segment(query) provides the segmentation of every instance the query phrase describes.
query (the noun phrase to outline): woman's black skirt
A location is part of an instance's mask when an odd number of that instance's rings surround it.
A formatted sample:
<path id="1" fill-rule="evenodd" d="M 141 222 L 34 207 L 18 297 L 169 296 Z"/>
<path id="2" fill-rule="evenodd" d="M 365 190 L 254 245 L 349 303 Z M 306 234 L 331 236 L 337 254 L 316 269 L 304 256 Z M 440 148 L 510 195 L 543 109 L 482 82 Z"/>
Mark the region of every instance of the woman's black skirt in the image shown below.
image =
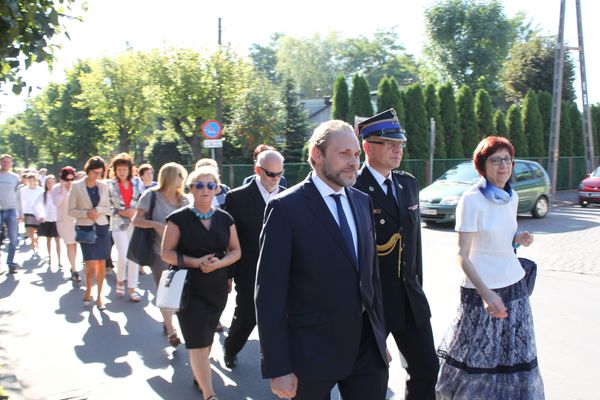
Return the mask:
<path id="1" fill-rule="evenodd" d="M 57 232 L 56 222 L 52 221 L 47 221 L 40 224 L 37 232 L 38 236 L 49 237 L 59 237 L 58 230 Z"/>

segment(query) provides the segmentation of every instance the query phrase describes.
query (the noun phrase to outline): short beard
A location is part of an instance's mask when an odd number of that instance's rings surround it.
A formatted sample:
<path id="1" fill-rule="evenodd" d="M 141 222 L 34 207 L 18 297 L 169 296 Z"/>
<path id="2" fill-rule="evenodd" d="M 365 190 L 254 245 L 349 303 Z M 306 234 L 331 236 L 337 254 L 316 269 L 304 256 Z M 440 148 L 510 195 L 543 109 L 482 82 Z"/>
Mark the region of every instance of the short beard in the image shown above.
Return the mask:
<path id="1" fill-rule="evenodd" d="M 336 172 L 332 171 L 327 160 L 324 157 L 323 168 L 322 173 L 325 178 L 332 182 L 341 187 L 349 187 L 353 186 L 356 182 L 356 173 L 350 178 L 346 179 L 342 177 L 342 171 L 338 171 Z"/>

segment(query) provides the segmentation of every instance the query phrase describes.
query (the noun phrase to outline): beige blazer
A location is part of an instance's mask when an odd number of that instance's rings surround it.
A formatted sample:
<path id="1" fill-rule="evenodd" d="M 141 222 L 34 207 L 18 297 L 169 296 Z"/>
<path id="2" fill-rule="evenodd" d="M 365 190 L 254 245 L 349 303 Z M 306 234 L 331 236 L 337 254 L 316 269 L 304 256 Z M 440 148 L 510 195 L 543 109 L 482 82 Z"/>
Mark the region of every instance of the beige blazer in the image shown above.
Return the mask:
<path id="1" fill-rule="evenodd" d="M 73 183 L 68 196 L 68 214 L 71 216 L 76 218 L 76 224 L 83 226 L 91 226 L 95 222 L 86 217 L 88 210 L 92 209 L 92 203 L 86 189 L 85 177 L 80 180 Z M 108 190 L 108 186 L 103 182 L 99 180 L 96 183 L 99 189 L 100 200 L 96 208 L 97 212 L 100 214 L 96 221 L 97 225 L 105 225 L 109 223 L 107 216 L 111 214 L 111 210 Z"/>

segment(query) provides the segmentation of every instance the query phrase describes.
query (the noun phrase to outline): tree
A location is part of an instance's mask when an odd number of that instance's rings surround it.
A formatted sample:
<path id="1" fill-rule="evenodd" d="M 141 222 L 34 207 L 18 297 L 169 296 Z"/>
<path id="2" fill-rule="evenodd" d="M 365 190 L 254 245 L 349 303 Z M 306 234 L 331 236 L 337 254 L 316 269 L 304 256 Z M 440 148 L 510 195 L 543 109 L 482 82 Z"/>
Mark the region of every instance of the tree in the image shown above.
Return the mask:
<path id="1" fill-rule="evenodd" d="M 252 87 L 249 82 L 253 79 L 269 88 L 273 85 L 266 79 L 254 74 L 250 65 L 228 49 L 223 48 L 213 53 L 204 55 L 190 49 L 168 49 L 160 52 L 155 51 L 148 58 L 148 66 L 160 114 L 178 135 L 181 141 L 186 143 L 191 147 L 193 156 L 196 160 L 202 157 L 203 152 L 201 127 L 206 120 L 215 118 L 217 94 L 221 93 L 222 107 L 230 107 L 245 99 L 245 91 Z M 225 141 L 235 140 L 226 136 Z M 252 142 L 246 144 L 252 147 Z"/>
<path id="2" fill-rule="evenodd" d="M 440 115 L 440 102 L 437 94 L 435 85 L 432 83 L 425 86 L 425 104 L 427 120 L 431 121 L 432 117 L 435 122 L 435 149 L 434 156 L 437 158 L 446 158 L 445 134 Z"/>
<path id="3" fill-rule="evenodd" d="M 391 77 L 401 82 L 418 82 L 417 72 L 418 68 L 413 56 L 404 53 L 404 48 L 400 43 L 398 33 L 393 30 L 377 30 L 371 39 L 364 36 L 348 39 L 342 42 L 341 47 L 340 60 L 343 70 L 347 75 L 358 74 L 365 76 L 370 87 L 376 87 L 385 76 Z"/>
<path id="4" fill-rule="evenodd" d="M 67 139 L 66 140 L 64 151 L 67 158 L 75 160 L 76 165 L 83 167 L 86 161 L 93 155 L 99 154 L 99 145 L 106 142 L 104 136 L 105 132 L 101 130 L 98 123 L 91 118 L 91 110 L 79 100 L 82 94 L 81 78 L 92 71 L 88 61 L 78 61 L 71 69 L 66 72 L 66 80 L 61 94 L 60 107 L 61 111 L 64 115 L 64 126 L 62 126 L 63 132 Z"/>
<path id="5" fill-rule="evenodd" d="M 544 149 L 546 155 L 548 151 L 551 120 L 552 100 L 552 96 L 549 92 L 545 91 L 538 91 L 537 94 L 537 98 L 538 108 L 541 116 L 543 129 Z"/>
<path id="6" fill-rule="evenodd" d="M 457 104 L 459 128 L 463 136 L 463 156 L 470 157 L 477 146 L 480 140 L 478 133 L 477 123 L 474 108 L 473 96 L 471 90 L 468 86 L 464 85 L 459 90 L 457 98 Z"/>
<path id="7" fill-rule="evenodd" d="M 592 123 L 593 137 L 595 151 L 594 153 L 597 158 L 600 157 L 600 104 L 591 105 L 591 111 L 590 109 Z"/>
<path id="8" fill-rule="evenodd" d="M 511 48 L 508 59 L 504 62 L 500 78 L 500 82 L 506 94 L 506 100 L 510 102 L 521 102 L 528 90 L 553 92 L 554 68 L 556 55 L 555 48 L 556 44 L 553 38 L 535 36 L 528 41 L 516 44 Z M 569 52 L 565 52 L 563 78 L 562 99 L 567 100 L 574 100 L 576 96 L 574 87 L 575 73 L 575 67 Z"/>
<path id="9" fill-rule="evenodd" d="M 478 130 L 478 137 L 481 138 L 491 135 L 494 131 L 493 115 L 493 109 L 491 99 L 487 91 L 481 89 L 476 92 L 475 99 L 475 112 Z"/>
<path id="10" fill-rule="evenodd" d="M 151 117 L 154 106 L 155 94 L 148 75 L 146 65 L 147 56 L 140 52 L 128 51 L 113 58 L 105 57 L 91 62 L 91 72 L 81 76 L 82 92 L 80 96 L 82 101 L 81 105 L 89 109 L 91 113 L 91 118 L 107 133 L 107 139 L 116 141 L 118 145 L 118 152 L 129 152 L 130 144 L 133 139 L 142 134 L 143 130 L 151 125 Z"/>
<path id="11" fill-rule="evenodd" d="M 258 44 L 252 44 L 249 52 L 249 56 L 256 71 L 264 76 L 274 84 L 280 83 L 276 73 L 277 59 L 277 47 L 279 38 L 283 36 L 282 32 L 272 34 L 270 43 L 266 46 L 262 46 Z"/>
<path id="12" fill-rule="evenodd" d="M 394 107 L 393 106 L 395 100 L 394 95 L 391 91 L 390 83 L 387 77 L 383 77 L 379 83 L 377 89 L 377 97 L 376 101 L 377 105 L 377 114 Z"/>
<path id="13" fill-rule="evenodd" d="M 323 37 L 319 33 L 307 38 L 294 38 L 287 36 L 283 36 L 278 39 L 276 72 L 280 79 L 287 77 L 292 78 L 297 84 L 302 97 L 312 97 L 319 96 L 323 93 L 332 93 L 332 84 L 341 70 L 339 60 L 341 41 L 338 33 L 332 32 Z"/>
<path id="14" fill-rule="evenodd" d="M 497 110 L 494 115 L 494 127 L 493 134 L 499 136 L 504 137 L 508 137 L 508 133 L 507 122 L 506 117 L 502 110 Z"/>
<path id="15" fill-rule="evenodd" d="M 349 114 L 348 119 L 353 122 L 354 116 L 369 117 L 373 115 L 373 109 L 371 101 L 371 97 L 368 84 L 365 78 L 357 74 L 353 78 L 353 83 L 350 98 Z"/>
<path id="16" fill-rule="evenodd" d="M 397 116 L 401 124 L 403 124 L 405 120 L 405 114 L 403 102 L 403 97 L 402 93 L 399 88 L 396 80 L 393 76 L 388 78 L 390 85 L 390 89 L 393 94 L 395 98 L 393 105 L 393 107 L 396 111 Z"/>
<path id="17" fill-rule="evenodd" d="M 520 108 L 515 103 L 509 107 L 507 114 L 507 129 L 509 138 L 514 146 L 516 155 L 520 157 L 528 157 L 528 147 L 527 140 L 524 134 Z"/>
<path id="18" fill-rule="evenodd" d="M 463 139 L 462 132 L 459 128 L 458 121 L 458 114 L 454 94 L 454 89 L 451 83 L 447 83 L 438 88 L 438 96 L 440 100 L 440 117 L 446 137 L 445 138 L 447 158 L 463 158 L 464 154 L 462 144 L 463 146 Z"/>
<path id="19" fill-rule="evenodd" d="M 332 102 L 332 115 L 333 119 L 342 120 L 353 124 L 353 121 L 348 121 L 349 109 L 349 97 L 348 86 L 345 77 L 341 74 L 336 80 L 334 87 Z"/>
<path id="20" fill-rule="evenodd" d="M 18 95 L 26 84 L 22 79 L 20 72 L 35 63 L 47 62 L 50 66 L 54 60 L 53 51 L 58 46 L 52 43 L 52 39 L 64 29 L 63 22 L 64 18 L 68 17 L 67 13 L 71 12 L 71 5 L 75 0 L 62 0 L 58 2 L 51 0 L 0 0 L 0 61 L 0 83 L 13 82 L 12 91 Z"/>
<path id="21" fill-rule="evenodd" d="M 299 96 L 296 90 L 293 80 L 287 79 L 284 83 L 282 101 L 285 113 L 283 120 L 284 121 L 283 132 L 286 139 L 286 143 L 283 154 L 288 162 L 295 163 L 302 162 L 302 153 L 303 147 L 307 140 L 308 132 L 308 118 L 305 110 L 299 100 Z"/>
<path id="22" fill-rule="evenodd" d="M 515 28 L 509 19 L 505 16 L 502 4 L 499 0 L 494 0 L 486 2 L 458 0 L 442 0 L 437 2 L 425 11 L 426 30 L 428 39 L 426 53 L 431 63 L 440 67 L 443 75 L 441 78 L 449 77 L 457 85 L 465 84 L 475 89 L 485 88 L 489 93 L 495 93 L 497 86 L 497 77 L 503 62 L 507 55 L 512 41 L 516 35 Z"/>
<path id="23" fill-rule="evenodd" d="M 582 115 L 577 106 L 575 102 L 571 101 L 569 104 L 569 109 L 572 134 L 573 151 L 572 156 L 585 156 L 584 150 L 583 129 Z"/>
<path id="24" fill-rule="evenodd" d="M 224 148 L 228 153 L 228 161 L 232 163 L 250 163 L 252 159 L 252 152 L 258 144 L 264 143 L 273 145 L 283 130 L 284 123 L 282 119 L 284 113 L 277 88 L 264 77 L 257 77 L 241 95 L 234 104 L 232 114 L 229 122 L 224 128 L 224 135 L 225 139 Z"/>
<path id="25" fill-rule="evenodd" d="M 145 159 L 158 170 L 163 165 L 169 162 L 176 162 L 182 165 L 189 165 L 194 163 L 192 156 L 186 143 L 182 143 L 177 140 L 177 136 L 166 134 L 164 131 L 159 134 L 153 135 L 155 139 L 146 149 L 144 156 Z"/>
<path id="26" fill-rule="evenodd" d="M 425 107 L 425 101 L 421 85 L 417 84 L 413 84 L 405 91 L 405 108 L 406 116 L 405 129 L 408 140 L 407 145 L 408 152 L 407 159 L 409 156 L 414 159 L 427 159 L 429 154 L 429 125 L 427 118 Z"/>
<path id="27" fill-rule="evenodd" d="M 524 133 L 528 140 L 528 146 L 529 156 L 534 157 L 542 157 L 546 154 L 546 150 L 544 147 L 544 139 L 542 118 L 537 105 L 537 97 L 534 91 L 529 90 L 525 96 L 523 102 L 522 117 Z"/>
<path id="28" fill-rule="evenodd" d="M 32 114 L 26 116 L 27 110 L 10 118 L 4 124 L 0 126 L 0 135 L 3 152 L 11 153 L 15 158 L 15 165 L 22 165 L 28 168 L 31 161 L 39 159 L 39 149 L 37 145 L 31 138 L 29 131 L 30 127 L 28 125 L 27 120 Z"/>

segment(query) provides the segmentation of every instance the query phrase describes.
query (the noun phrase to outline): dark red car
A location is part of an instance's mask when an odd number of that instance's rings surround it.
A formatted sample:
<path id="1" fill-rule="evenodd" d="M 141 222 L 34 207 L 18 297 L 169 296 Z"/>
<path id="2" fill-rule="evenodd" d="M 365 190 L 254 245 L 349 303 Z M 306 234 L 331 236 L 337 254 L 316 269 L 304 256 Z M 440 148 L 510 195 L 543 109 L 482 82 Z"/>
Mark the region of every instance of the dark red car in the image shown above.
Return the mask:
<path id="1" fill-rule="evenodd" d="M 591 203 L 600 204 L 600 165 L 586 178 L 582 180 L 582 181 L 578 187 L 578 191 L 579 203 L 582 207 L 587 207 Z"/>

